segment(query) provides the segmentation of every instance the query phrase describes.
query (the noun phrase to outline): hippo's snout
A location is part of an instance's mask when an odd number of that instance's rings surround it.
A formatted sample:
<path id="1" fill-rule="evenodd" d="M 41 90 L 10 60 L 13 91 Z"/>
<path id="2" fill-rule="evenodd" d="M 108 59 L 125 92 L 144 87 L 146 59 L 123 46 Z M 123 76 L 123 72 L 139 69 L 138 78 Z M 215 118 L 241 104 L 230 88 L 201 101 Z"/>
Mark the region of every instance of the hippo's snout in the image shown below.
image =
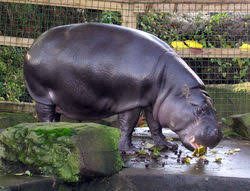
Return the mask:
<path id="1" fill-rule="evenodd" d="M 181 140 L 184 146 L 188 149 L 192 151 L 200 147 L 201 146 L 208 147 L 211 149 L 215 147 L 219 143 L 222 138 L 222 133 L 220 129 L 217 125 L 201 125 L 197 126 L 193 126 L 191 127 L 186 129 L 185 132 L 180 135 Z"/>
<path id="2" fill-rule="evenodd" d="M 221 130 L 217 127 L 212 126 L 208 125 L 203 128 L 201 128 L 201 131 L 196 134 L 194 138 L 193 143 L 196 146 L 205 146 L 210 148 L 214 148 L 220 141 L 222 138 L 222 134 Z"/>
<path id="3" fill-rule="evenodd" d="M 211 131 L 210 130 L 209 134 L 204 137 L 205 136 L 196 136 L 198 137 L 193 136 L 188 140 L 190 140 L 189 143 L 193 148 L 193 149 L 197 149 L 202 146 L 209 147 L 211 149 L 215 147 L 220 141 L 222 138 L 222 132 L 221 134 L 220 130 L 216 129 Z"/>

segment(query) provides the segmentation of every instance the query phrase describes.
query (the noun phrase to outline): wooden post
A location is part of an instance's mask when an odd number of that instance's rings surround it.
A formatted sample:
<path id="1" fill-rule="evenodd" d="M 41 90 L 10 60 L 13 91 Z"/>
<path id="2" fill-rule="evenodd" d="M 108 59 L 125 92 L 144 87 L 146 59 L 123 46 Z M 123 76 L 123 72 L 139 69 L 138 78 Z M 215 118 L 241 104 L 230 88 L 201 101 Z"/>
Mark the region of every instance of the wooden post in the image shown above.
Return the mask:
<path id="1" fill-rule="evenodd" d="M 136 30 L 137 24 L 137 15 L 138 14 L 134 13 L 133 9 L 126 9 L 121 11 L 122 21 L 122 26 L 130 27 L 131 28 L 135 28 Z"/>

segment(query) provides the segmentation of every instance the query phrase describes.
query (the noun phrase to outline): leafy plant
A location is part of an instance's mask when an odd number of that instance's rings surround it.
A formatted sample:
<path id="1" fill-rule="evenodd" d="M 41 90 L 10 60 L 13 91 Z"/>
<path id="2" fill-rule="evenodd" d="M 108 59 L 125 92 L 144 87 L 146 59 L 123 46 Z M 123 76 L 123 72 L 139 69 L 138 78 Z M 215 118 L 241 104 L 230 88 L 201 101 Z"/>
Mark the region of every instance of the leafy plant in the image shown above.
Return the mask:
<path id="1" fill-rule="evenodd" d="M 244 42 L 249 41 L 248 29 L 249 27 L 250 19 L 249 15 L 240 15 L 225 13 L 217 13 L 209 15 L 201 13 L 195 14 L 180 14 L 158 13 L 144 13 L 139 16 L 138 28 L 153 34 L 170 44 L 174 41 L 179 41 L 194 40 L 202 44 L 204 48 L 237 48 Z M 212 59 L 196 58 L 194 59 L 186 59 L 187 63 L 197 72 L 206 83 L 237 83 L 247 81 L 247 74 L 250 67 L 249 59 L 243 59 L 239 58 L 227 59 L 214 58 Z"/>
<path id="2" fill-rule="evenodd" d="M 121 25 L 121 16 L 119 12 L 109 11 L 103 11 L 101 15 L 100 22 L 104 23 L 113 24 Z"/>
<path id="3" fill-rule="evenodd" d="M 26 90 L 24 83 L 22 67 L 23 63 L 23 57 L 25 50 L 25 49 L 14 47 L 8 47 L 0 46 L 0 99 L 2 100 L 15 101 L 27 101 L 31 100 Z"/>

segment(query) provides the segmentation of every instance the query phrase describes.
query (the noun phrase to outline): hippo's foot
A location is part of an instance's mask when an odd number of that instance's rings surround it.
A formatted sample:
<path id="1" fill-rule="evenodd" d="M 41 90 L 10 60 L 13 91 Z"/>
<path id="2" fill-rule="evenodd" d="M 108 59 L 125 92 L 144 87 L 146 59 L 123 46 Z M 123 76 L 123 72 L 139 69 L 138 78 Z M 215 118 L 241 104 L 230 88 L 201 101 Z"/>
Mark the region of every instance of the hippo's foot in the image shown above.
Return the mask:
<path id="1" fill-rule="evenodd" d="M 133 144 L 128 144 L 126 145 L 119 145 L 119 150 L 122 155 L 133 155 L 138 151 L 138 147 L 137 149 Z"/>
<path id="2" fill-rule="evenodd" d="M 173 143 L 166 141 L 162 140 L 164 141 L 161 141 L 155 144 L 155 145 L 160 147 L 164 147 L 169 150 L 175 151 L 178 150 L 178 144 L 174 143 Z"/>

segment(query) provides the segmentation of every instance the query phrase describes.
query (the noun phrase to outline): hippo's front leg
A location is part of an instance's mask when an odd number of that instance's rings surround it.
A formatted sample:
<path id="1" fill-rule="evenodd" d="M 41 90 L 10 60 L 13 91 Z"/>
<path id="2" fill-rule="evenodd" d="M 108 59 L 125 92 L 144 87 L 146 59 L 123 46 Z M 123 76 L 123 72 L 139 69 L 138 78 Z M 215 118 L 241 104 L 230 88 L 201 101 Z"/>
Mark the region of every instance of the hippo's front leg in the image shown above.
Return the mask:
<path id="1" fill-rule="evenodd" d="M 35 108 L 38 116 L 38 120 L 41 122 L 59 122 L 60 120 L 60 114 L 55 111 L 55 105 L 47 105 L 40 103 L 36 102 Z"/>
<path id="2" fill-rule="evenodd" d="M 135 127 L 138 121 L 140 114 L 141 109 L 139 108 L 135 108 L 137 109 L 130 110 L 123 113 L 120 113 L 118 116 L 118 120 L 121 132 L 121 136 L 119 144 L 119 150 L 122 151 L 127 151 L 131 150 L 133 146 L 132 143 L 132 134 Z"/>
<path id="3" fill-rule="evenodd" d="M 169 142 L 165 140 L 165 136 L 162 133 L 162 128 L 160 124 L 156 121 L 155 121 L 153 117 L 152 110 L 151 108 L 147 108 L 144 110 L 145 114 L 146 120 L 148 124 L 151 134 L 152 138 L 153 138 L 155 145 L 160 146 L 164 146 L 172 150 L 176 150 L 178 149 L 178 145 L 174 143 Z"/>

